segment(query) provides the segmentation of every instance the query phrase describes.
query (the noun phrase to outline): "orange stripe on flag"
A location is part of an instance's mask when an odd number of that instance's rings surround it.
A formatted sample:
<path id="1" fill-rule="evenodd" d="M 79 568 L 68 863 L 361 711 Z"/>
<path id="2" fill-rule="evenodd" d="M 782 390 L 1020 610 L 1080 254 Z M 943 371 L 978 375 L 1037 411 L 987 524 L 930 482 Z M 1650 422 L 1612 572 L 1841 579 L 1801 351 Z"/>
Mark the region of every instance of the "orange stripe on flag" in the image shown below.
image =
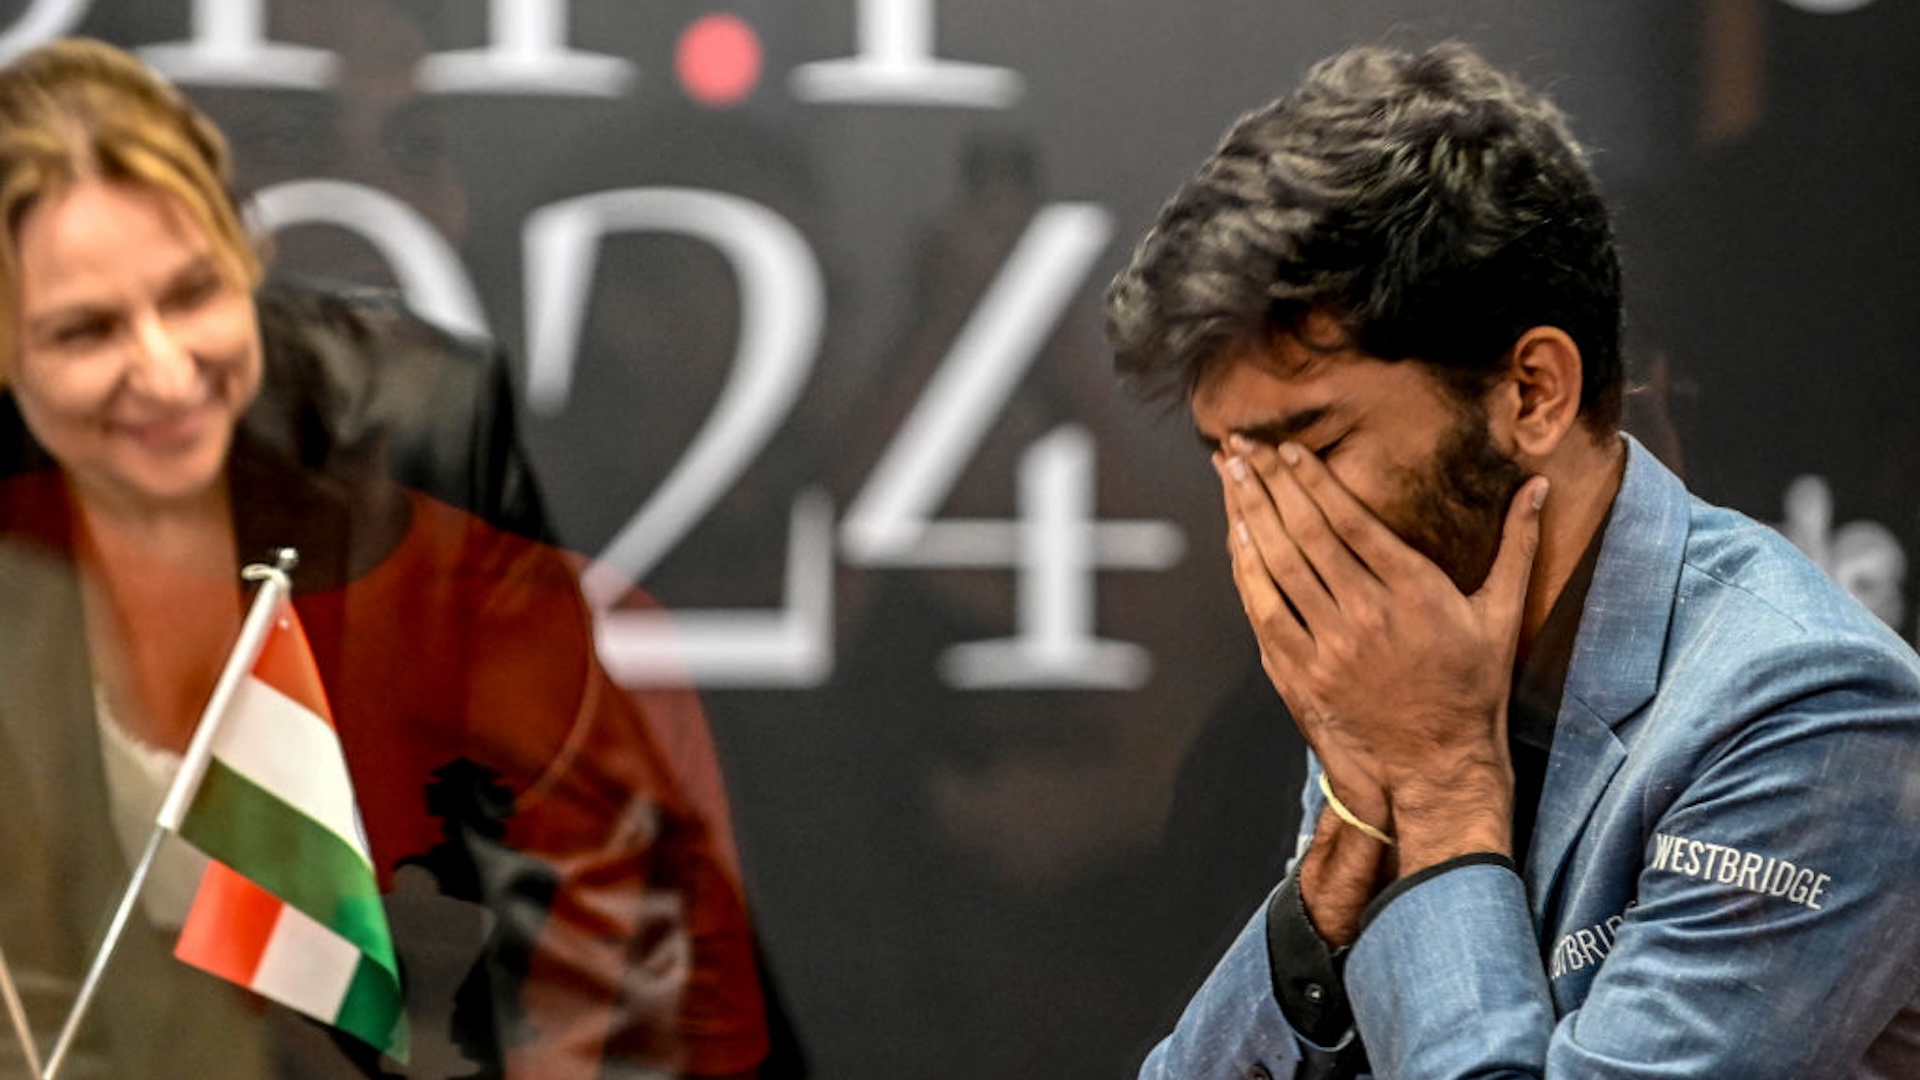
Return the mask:
<path id="1" fill-rule="evenodd" d="M 334 723 L 321 681 L 311 656 L 309 645 L 295 611 L 290 603 L 283 603 L 275 623 L 253 667 L 253 675 L 319 716 L 332 728 Z"/>
<path id="2" fill-rule="evenodd" d="M 250 984 L 284 906 L 281 901 L 217 860 L 208 866 L 174 952 L 178 959 L 245 987 Z"/>

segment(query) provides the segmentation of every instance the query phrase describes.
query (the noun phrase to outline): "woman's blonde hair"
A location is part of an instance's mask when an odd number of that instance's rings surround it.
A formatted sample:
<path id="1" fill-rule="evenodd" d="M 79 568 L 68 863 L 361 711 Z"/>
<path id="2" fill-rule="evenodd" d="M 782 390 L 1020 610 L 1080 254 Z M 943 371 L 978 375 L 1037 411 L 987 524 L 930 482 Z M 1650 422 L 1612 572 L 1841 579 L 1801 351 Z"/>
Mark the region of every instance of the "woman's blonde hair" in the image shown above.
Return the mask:
<path id="1" fill-rule="evenodd" d="M 210 239 L 226 273 L 251 289 L 261 278 L 262 263 L 228 191 L 230 153 L 219 130 L 177 89 L 128 53 L 100 41 L 67 38 L 35 49 L 0 70 L 0 383 L 11 368 L 18 348 L 19 275 L 18 229 L 27 212 L 39 201 L 89 179 L 134 183 L 171 194 Z"/>

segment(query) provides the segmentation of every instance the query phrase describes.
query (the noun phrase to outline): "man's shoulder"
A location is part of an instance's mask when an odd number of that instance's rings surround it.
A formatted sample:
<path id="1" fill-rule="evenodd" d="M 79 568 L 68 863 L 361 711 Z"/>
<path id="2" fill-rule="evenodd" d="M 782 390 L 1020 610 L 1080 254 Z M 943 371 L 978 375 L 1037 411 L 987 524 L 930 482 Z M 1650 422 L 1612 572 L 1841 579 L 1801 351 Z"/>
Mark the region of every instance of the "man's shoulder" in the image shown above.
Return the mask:
<path id="1" fill-rule="evenodd" d="M 1775 528 L 1738 512 L 1696 500 L 1682 559 L 1682 572 L 1676 592 L 1676 618 L 1691 621 L 1745 619 L 1748 633 L 1774 635 L 1793 640 L 1818 639 L 1847 642 L 1849 647 L 1888 652 L 1908 662 L 1913 659 L 1912 650 L 1885 623 L 1846 592 L 1839 583 Z"/>
<path id="2" fill-rule="evenodd" d="M 1758 714 L 1825 714 L 1838 695 L 1872 699 L 1920 715 L 1920 657 L 1895 632 L 1858 602 L 1776 529 L 1728 508 L 1713 505 L 1688 493 L 1679 480 L 1640 451 L 1630 459 L 1626 483 L 1608 529 L 1600 570 L 1589 596 L 1569 692 L 1589 701 L 1605 717 L 1624 718 L 1651 704 L 1654 714 L 1683 717 L 1689 740 L 1739 730 Z"/>
<path id="3" fill-rule="evenodd" d="M 1630 441 L 1626 471 L 1608 520 L 1594 579 L 1586 598 L 1570 691 L 1590 697 L 1604 715 L 1626 715 L 1681 674 L 1699 677 L 1777 662 L 1776 656 L 1854 652 L 1864 664 L 1919 671 L 1912 649 L 1773 527 L 1696 497 L 1647 450 Z"/>
<path id="4" fill-rule="evenodd" d="M 1901 727 L 1920 736 L 1920 659 L 1909 645 L 1774 528 L 1732 511 L 1697 501 L 1674 595 L 1660 696 L 1670 708 L 1687 701 L 1707 709 L 1739 730 L 1760 715 L 1777 715 L 1803 734 L 1835 724 L 1845 728 L 1860 716 L 1904 716 Z"/>

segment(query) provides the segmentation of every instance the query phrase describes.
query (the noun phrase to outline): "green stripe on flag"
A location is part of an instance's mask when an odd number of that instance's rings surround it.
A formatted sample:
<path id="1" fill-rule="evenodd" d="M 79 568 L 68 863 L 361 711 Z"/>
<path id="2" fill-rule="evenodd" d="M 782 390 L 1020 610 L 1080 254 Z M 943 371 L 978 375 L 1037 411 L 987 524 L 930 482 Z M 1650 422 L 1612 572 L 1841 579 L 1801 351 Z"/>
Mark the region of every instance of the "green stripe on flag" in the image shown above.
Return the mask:
<path id="1" fill-rule="evenodd" d="M 345 938 L 396 978 L 398 970 L 378 888 L 370 865 L 349 842 L 214 758 L 179 831 L 182 838 Z"/>
<path id="2" fill-rule="evenodd" d="M 333 1024 L 403 1063 L 408 1060 L 410 1039 L 399 988 L 394 976 L 364 956 L 360 961 Z"/>

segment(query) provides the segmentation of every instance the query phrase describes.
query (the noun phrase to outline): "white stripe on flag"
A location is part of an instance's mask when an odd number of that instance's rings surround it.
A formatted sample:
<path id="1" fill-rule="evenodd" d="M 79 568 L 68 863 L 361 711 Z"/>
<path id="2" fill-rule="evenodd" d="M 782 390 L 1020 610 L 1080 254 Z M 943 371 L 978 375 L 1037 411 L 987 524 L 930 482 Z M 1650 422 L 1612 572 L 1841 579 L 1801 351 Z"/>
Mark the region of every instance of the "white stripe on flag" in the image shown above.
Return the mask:
<path id="1" fill-rule="evenodd" d="M 351 943 L 290 905 L 283 905 L 250 986 L 257 992 L 324 1022 L 332 1023 L 349 989 L 361 957 L 360 951 Z"/>
<path id="2" fill-rule="evenodd" d="M 325 720 L 268 684 L 249 674 L 235 693 L 233 703 L 216 737 L 212 753 L 232 769 L 339 836 L 367 860 L 367 848 L 361 837 L 350 779 L 337 735 Z"/>

